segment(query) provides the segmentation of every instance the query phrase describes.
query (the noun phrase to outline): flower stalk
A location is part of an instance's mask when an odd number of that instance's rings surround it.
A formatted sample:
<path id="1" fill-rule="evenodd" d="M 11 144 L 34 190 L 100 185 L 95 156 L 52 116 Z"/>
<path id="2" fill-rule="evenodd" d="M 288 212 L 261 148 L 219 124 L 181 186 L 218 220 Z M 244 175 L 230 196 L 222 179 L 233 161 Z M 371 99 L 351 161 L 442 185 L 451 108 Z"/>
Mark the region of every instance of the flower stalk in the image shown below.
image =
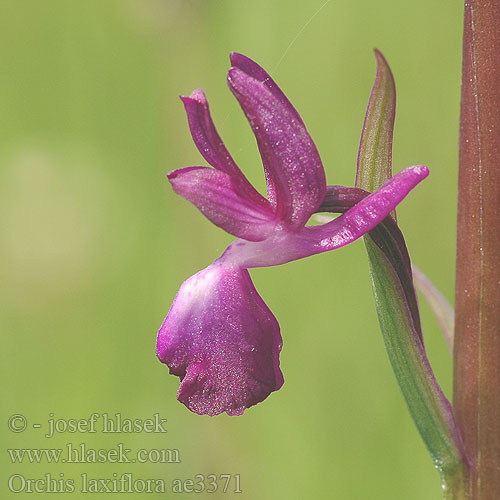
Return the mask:
<path id="1" fill-rule="evenodd" d="M 467 0 L 465 4 L 464 23 L 462 87 L 460 129 L 456 286 L 454 368 L 454 412 L 470 461 L 465 478 L 465 498 L 472 500 L 492 500 L 498 498 L 500 490 L 500 0 Z"/>

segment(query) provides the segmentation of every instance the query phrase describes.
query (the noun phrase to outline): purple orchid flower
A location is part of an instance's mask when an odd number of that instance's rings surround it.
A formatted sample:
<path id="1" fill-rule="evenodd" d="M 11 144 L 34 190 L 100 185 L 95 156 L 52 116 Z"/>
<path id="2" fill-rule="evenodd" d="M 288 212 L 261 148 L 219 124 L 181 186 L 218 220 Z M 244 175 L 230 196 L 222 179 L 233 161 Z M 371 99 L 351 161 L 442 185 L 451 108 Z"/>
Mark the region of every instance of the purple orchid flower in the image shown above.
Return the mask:
<path id="1" fill-rule="evenodd" d="M 277 85 L 263 69 L 245 56 L 233 52 L 228 77 L 229 87 L 239 102 L 254 132 L 265 169 L 268 192 L 267 200 L 251 185 L 235 163 L 215 129 L 203 91 L 197 89 L 188 97 L 182 97 L 193 139 L 201 154 L 212 167 L 188 167 L 167 174 L 175 192 L 191 202 L 212 222 L 237 238 L 215 262 L 183 283 L 158 333 L 157 356 L 181 381 L 177 398 L 195 413 L 213 415 L 226 412 L 230 415 L 240 415 L 247 408 L 260 402 L 282 386 L 284 380 L 278 363 L 282 342 L 278 322 L 257 292 L 250 278 L 248 268 L 276 265 L 341 247 L 361 237 L 381 222 L 416 185 L 429 174 L 425 166 L 409 167 L 392 178 L 381 188 L 358 203 L 338 218 L 320 226 L 305 226 L 311 215 L 316 212 L 325 198 L 326 184 L 324 169 L 318 152 L 300 116 Z"/>

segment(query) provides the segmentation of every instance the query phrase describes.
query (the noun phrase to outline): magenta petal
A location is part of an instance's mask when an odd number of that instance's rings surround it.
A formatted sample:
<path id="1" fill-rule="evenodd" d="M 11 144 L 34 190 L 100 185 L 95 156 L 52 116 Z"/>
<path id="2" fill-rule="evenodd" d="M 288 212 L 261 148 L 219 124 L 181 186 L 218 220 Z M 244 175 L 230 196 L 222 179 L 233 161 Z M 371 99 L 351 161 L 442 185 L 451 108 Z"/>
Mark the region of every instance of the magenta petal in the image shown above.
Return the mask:
<path id="1" fill-rule="evenodd" d="M 227 173 L 232 173 L 240 170 L 237 166 L 225 146 L 216 129 L 211 117 L 207 100 L 205 94 L 201 89 L 196 89 L 189 97 L 181 96 L 181 99 L 184 103 L 193 140 L 202 155 L 210 165 Z"/>
<path id="2" fill-rule="evenodd" d="M 269 199 L 276 208 L 277 214 L 293 227 L 304 226 L 311 214 L 319 207 L 325 195 L 326 187 L 325 173 L 317 150 L 302 121 L 286 98 L 282 99 L 282 93 L 270 88 L 264 83 L 252 75 L 260 76 L 253 68 L 251 76 L 235 66 L 228 72 L 228 84 L 239 102 L 255 134 L 268 180 L 269 192 Z"/>
<path id="3" fill-rule="evenodd" d="M 290 112 L 294 113 L 295 118 L 301 123 L 303 123 L 300 116 L 288 99 L 279 87 L 265 70 L 251 59 L 241 54 L 234 52 L 230 54 L 230 61 L 232 66 L 238 68 L 248 75 L 264 84 L 274 95 L 277 98 L 281 101 L 283 105 L 287 107 Z"/>
<path id="4" fill-rule="evenodd" d="M 230 61 L 232 66 L 241 70 L 248 75 L 265 85 L 282 104 L 285 107 L 294 115 L 297 121 L 305 127 L 299 114 L 279 87 L 265 70 L 251 59 L 241 54 L 234 52 L 230 54 Z M 276 199 L 276 187 L 274 184 L 273 176 L 271 176 L 267 169 L 267 164 L 264 163 L 268 193 L 268 198 L 274 203 Z"/>
<path id="5" fill-rule="evenodd" d="M 304 245 L 303 252 L 309 247 L 304 256 L 319 253 L 341 247 L 359 238 L 372 229 L 393 211 L 396 207 L 416 185 L 428 176 L 429 172 L 426 166 L 413 166 L 403 170 L 390 179 L 379 189 L 362 200 L 338 218 L 324 225 L 304 228 L 300 235 Z"/>
<path id="6" fill-rule="evenodd" d="M 157 357 L 169 366 L 171 373 L 180 377 L 181 382 L 177 398 L 192 411 L 199 414 L 216 415 L 226 411 L 229 415 L 241 415 L 245 409 L 262 401 L 272 392 L 277 390 L 283 385 L 283 377 L 279 367 L 279 354 L 283 345 L 277 321 L 255 289 L 246 269 L 228 268 L 218 264 L 213 264 L 190 278 L 182 285 L 167 316 L 158 333 L 157 346 Z"/>
<path id="7" fill-rule="evenodd" d="M 282 264 L 344 246 L 358 239 L 384 220 L 415 186 L 429 174 L 426 166 L 414 166 L 403 170 L 388 181 L 378 190 L 362 199 L 342 215 L 330 222 L 319 226 L 307 226 L 298 231 L 277 230 L 264 241 L 254 242 L 238 240 L 227 248 L 221 258 L 226 264 L 248 268 L 273 266 Z"/>
<path id="8" fill-rule="evenodd" d="M 269 203 L 249 182 L 236 164 L 225 146 L 216 129 L 210 114 L 208 103 L 204 92 L 200 89 L 193 91 L 189 97 L 181 96 L 183 102 L 186 110 L 189 125 L 192 137 L 198 149 L 207 162 L 213 167 L 230 175 L 241 192 L 245 193 L 245 196 L 256 204 L 265 207 L 270 207 Z"/>
<path id="9" fill-rule="evenodd" d="M 194 204 L 211 222 L 231 234 L 250 241 L 259 241 L 265 239 L 275 228 L 277 221 L 276 216 L 271 210 L 255 204 L 246 198 L 244 193 L 230 175 L 215 169 L 203 167 L 189 167 L 168 173 L 168 178 L 175 192 Z"/>

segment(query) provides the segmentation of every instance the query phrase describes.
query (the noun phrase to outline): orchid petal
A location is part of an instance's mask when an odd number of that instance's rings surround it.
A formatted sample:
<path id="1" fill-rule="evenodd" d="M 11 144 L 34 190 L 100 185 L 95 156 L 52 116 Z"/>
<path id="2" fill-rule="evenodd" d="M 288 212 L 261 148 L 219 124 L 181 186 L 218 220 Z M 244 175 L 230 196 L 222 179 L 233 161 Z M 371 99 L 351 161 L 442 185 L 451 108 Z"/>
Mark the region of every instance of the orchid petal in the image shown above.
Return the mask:
<path id="1" fill-rule="evenodd" d="M 303 233 L 312 245 L 309 251 L 311 255 L 344 246 L 364 235 L 382 221 L 407 195 L 415 186 L 428 176 L 429 170 L 424 166 L 413 166 L 403 170 L 390 179 L 379 189 L 362 200 L 345 213 L 333 221 L 323 225 L 307 227 Z"/>
<path id="2" fill-rule="evenodd" d="M 189 167 L 168 173 L 168 178 L 175 192 L 194 204 L 211 222 L 229 233 L 250 241 L 259 241 L 265 239 L 273 230 L 277 222 L 276 216 L 272 211 L 255 204 L 248 199 L 230 175 L 215 169 L 204 167 Z"/>
<path id="3" fill-rule="evenodd" d="M 228 268 L 219 264 L 213 264 L 190 278 L 182 285 L 166 318 L 159 331 L 157 343 L 157 357 L 169 366 L 171 373 L 180 377 L 181 382 L 177 398 L 192 411 L 199 414 L 216 415 L 226 411 L 229 415 L 241 415 L 245 409 L 262 401 L 272 392 L 277 390 L 283 385 L 283 377 L 279 367 L 279 354 L 283 345 L 277 321 L 255 289 L 247 270 L 236 268 Z"/>
<path id="4" fill-rule="evenodd" d="M 326 189 L 325 173 L 318 152 L 301 119 L 297 117 L 297 113 L 288 101 L 279 97 L 276 90 L 272 90 L 264 83 L 238 68 L 234 67 L 229 70 L 228 81 L 231 90 L 238 100 L 255 134 L 270 188 L 269 198 L 272 204 L 276 206 L 276 212 L 291 227 L 296 228 L 305 225 L 310 216 L 320 205 L 324 197 Z"/>
<path id="5" fill-rule="evenodd" d="M 238 68 L 251 77 L 264 84 L 283 105 L 292 113 L 293 113 L 298 122 L 304 124 L 299 114 L 279 87 L 265 70 L 251 59 L 241 54 L 234 52 L 230 54 L 230 61 L 232 66 Z"/>
<path id="6" fill-rule="evenodd" d="M 205 94 L 201 89 L 196 89 L 189 97 L 181 96 L 185 108 L 192 137 L 200 153 L 211 166 L 231 176 L 235 184 L 239 186 L 240 191 L 244 192 L 246 197 L 262 207 L 270 207 L 269 203 L 249 182 L 236 164 L 225 146 L 216 129 L 210 114 L 208 103 Z"/>
<path id="7" fill-rule="evenodd" d="M 413 166 L 402 171 L 388 181 L 378 190 L 362 199 L 342 215 L 324 225 L 303 227 L 299 232 L 281 231 L 274 231 L 272 235 L 264 241 L 258 242 L 243 242 L 239 240 L 228 247 L 221 258 L 224 262 L 248 268 L 272 266 L 282 264 L 344 246 L 356 240 L 371 230 L 386 218 L 414 187 L 428 175 L 428 169 L 424 166 Z M 346 192 L 346 196 L 352 198 L 353 193 Z"/>

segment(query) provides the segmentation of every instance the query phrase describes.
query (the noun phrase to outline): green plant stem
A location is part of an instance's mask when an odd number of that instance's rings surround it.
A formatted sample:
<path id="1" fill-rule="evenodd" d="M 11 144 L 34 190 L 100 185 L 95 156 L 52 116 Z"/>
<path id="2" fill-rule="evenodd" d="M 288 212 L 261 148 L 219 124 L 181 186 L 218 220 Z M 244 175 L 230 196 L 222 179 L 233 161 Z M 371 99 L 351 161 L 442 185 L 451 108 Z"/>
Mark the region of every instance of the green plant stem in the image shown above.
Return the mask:
<path id="1" fill-rule="evenodd" d="M 465 499 L 470 500 L 498 500 L 500 496 L 500 0 L 469 0 L 465 2 L 460 139 L 455 326 L 454 369 L 454 411 L 469 461 L 465 476 Z"/>
<path id="2" fill-rule="evenodd" d="M 448 476 L 448 480 L 447 487 L 444 491 L 444 500 L 466 500 L 468 499 L 466 491 L 467 486 L 466 479 L 466 475 L 464 470 L 462 469 L 453 476 Z"/>

